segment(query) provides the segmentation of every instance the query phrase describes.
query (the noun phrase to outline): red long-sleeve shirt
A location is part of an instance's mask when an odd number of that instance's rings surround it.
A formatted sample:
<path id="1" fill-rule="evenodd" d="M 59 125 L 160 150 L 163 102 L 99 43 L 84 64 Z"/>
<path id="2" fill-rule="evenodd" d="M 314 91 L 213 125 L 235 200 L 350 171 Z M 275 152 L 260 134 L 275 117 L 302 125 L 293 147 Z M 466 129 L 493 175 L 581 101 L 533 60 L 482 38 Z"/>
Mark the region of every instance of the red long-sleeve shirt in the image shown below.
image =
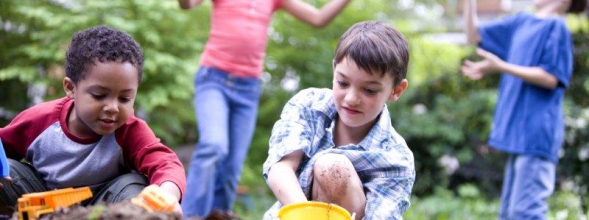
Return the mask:
<path id="1" fill-rule="evenodd" d="M 73 100 L 67 97 L 36 105 L 22 112 L 8 125 L 0 129 L 0 137 L 4 145 L 7 157 L 18 160 L 24 158 L 31 163 L 41 175 L 49 188 L 57 188 L 87 186 L 102 184 L 133 169 L 147 176 L 151 184 L 159 185 L 166 180 L 177 184 L 183 196 L 186 186 L 186 179 L 184 169 L 176 154 L 159 140 L 144 121 L 132 115 L 125 124 L 109 135 L 80 138 L 74 135 L 67 127 L 68 114 L 73 106 Z"/>

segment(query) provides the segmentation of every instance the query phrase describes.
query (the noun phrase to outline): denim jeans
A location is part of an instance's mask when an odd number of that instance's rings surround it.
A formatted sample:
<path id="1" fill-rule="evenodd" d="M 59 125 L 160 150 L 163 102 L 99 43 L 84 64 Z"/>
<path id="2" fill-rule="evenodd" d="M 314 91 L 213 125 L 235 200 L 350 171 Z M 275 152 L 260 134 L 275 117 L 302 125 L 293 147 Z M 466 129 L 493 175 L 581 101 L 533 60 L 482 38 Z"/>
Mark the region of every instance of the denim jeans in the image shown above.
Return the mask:
<path id="1" fill-rule="evenodd" d="M 225 211 L 231 210 L 236 197 L 236 191 L 245 159 L 247 155 L 255 127 L 259 99 L 261 92 L 261 81 L 256 78 L 241 78 L 233 76 L 224 71 L 208 67 L 201 67 L 196 75 L 194 104 L 195 108 L 199 139 L 192 157 L 187 176 L 187 188 L 182 203 L 183 214 L 187 217 L 198 216 L 202 217 L 206 216 L 214 209 L 219 209 Z"/>
<path id="2" fill-rule="evenodd" d="M 555 184 L 555 175 L 556 163 L 541 157 L 530 155 L 510 155 L 506 164 L 503 185 L 499 215 L 499 220 L 510 220 L 547 219 L 548 205 L 546 200 L 553 192 Z"/>

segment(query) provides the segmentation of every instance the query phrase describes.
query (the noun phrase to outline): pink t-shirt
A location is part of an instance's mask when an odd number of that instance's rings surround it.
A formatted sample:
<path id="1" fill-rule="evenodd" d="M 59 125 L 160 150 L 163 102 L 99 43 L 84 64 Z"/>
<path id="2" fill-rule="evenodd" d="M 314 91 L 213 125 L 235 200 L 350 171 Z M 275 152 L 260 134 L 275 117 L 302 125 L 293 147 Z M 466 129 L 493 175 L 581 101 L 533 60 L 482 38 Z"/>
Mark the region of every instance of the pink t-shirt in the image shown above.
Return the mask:
<path id="1" fill-rule="evenodd" d="M 201 56 L 201 65 L 218 68 L 240 77 L 259 77 L 262 72 L 268 36 L 267 30 L 274 12 L 279 8 L 284 0 L 213 0 L 213 6 L 209 39 Z"/>

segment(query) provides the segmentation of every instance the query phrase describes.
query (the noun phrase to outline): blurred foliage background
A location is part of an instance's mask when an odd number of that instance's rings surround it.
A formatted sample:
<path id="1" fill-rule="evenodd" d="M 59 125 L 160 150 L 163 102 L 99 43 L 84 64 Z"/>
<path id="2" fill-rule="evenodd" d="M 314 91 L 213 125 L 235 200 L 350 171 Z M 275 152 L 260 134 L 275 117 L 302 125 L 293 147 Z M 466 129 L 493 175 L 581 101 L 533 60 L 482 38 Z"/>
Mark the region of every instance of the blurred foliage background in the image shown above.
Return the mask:
<path id="1" fill-rule="evenodd" d="M 322 30 L 302 23 L 284 12 L 277 12 L 268 33 L 270 37 L 263 77 L 265 83 L 254 140 L 243 173 L 241 184 L 248 187 L 256 205 L 237 205 L 236 210 L 248 219 L 260 219 L 260 215 L 274 200 L 267 188 L 261 174 L 261 166 L 267 157 L 268 141 L 273 124 L 278 118 L 284 103 L 298 90 L 310 87 L 331 87 L 333 51 L 341 34 L 354 23 L 365 20 L 379 20 L 389 23 L 402 31 L 410 43 L 409 89 L 399 101 L 389 105 L 394 126 L 405 138 L 415 157 L 417 176 L 413 192 L 413 204 L 406 216 L 407 219 L 495 219 L 497 210 L 505 154 L 495 152 L 485 144 L 489 132 L 496 96 L 497 76 L 474 82 L 462 77 L 458 69 L 465 58 L 477 59 L 473 54 L 474 48 L 436 40 L 431 34 L 457 31 L 457 25 L 451 21 L 458 16 L 449 6 L 457 4 L 457 0 L 404 0 L 400 1 L 378 0 L 357 1 L 352 2 L 334 22 Z M 17 113 L 34 104 L 63 96 L 62 82 L 65 51 L 73 34 L 89 27 L 101 24 L 120 29 L 133 36 L 140 44 L 145 54 L 144 76 L 136 103 L 136 114 L 146 120 L 165 144 L 172 147 L 193 146 L 198 138 L 192 104 L 193 76 L 198 67 L 199 56 L 208 37 L 211 2 L 207 1 L 201 6 L 189 11 L 181 11 L 176 0 L 136 0 L 114 1 L 80 0 L 1 0 L 0 6 L 0 126 L 5 126 Z M 587 219 L 589 199 L 589 131 L 587 127 L 589 112 L 589 24 L 586 16 L 567 17 L 575 42 L 575 70 L 565 103 L 567 134 L 558 169 L 557 193 L 550 200 L 552 219 Z M 304 0 L 314 5 L 321 6 L 329 0 Z"/>

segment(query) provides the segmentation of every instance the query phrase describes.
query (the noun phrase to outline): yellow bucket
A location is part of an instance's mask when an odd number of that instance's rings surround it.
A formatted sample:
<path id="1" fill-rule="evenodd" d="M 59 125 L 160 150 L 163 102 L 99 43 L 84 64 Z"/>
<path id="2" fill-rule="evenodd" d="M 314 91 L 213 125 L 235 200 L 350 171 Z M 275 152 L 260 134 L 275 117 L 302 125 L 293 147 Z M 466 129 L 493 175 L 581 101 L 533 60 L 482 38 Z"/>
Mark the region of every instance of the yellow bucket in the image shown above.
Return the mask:
<path id="1" fill-rule="evenodd" d="M 292 203 L 283 207 L 279 210 L 278 216 L 280 220 L 304 220 L 308 219 L 319 220 L 351 220 L 351 216 L 349 212 L 343 208 L 337 205 L 332 203 L 328 203 L 311 201 L 311 202 Z"/>

